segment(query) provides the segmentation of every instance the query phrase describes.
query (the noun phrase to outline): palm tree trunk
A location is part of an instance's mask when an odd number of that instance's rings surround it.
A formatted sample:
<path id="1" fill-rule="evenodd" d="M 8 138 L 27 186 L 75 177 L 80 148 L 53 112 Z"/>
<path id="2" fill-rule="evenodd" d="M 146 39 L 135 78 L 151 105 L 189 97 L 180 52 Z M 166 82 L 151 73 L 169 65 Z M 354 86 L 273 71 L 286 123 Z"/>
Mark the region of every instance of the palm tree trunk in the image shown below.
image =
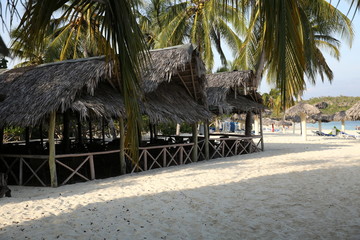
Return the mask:
<path id="1" fill-rule="evenodd" d="M 58 186 L 57 179 L 56 167 L 55 156 L 55 141 L 54 137 L 55 133 L 56 115 L 56 113 L 55 111 L 50 114 L 50 115 L 48 135 L 49 147 L 49 165 L 50 173 L 51 187 L 56 187 Z"/>
<path id="2" fill-rule="evenodd" d="M 121 175 L 126 174 L 126 169 L 125 152 L 125 134 L 124 121 L 121 117 L 119 120 L 120 134 L 120 173 Z"/>
<path id="3" fill-rule="evenodd" d="M 258 87 L 261 81 L 263 72 L 264 71 L 265 63 L 265 53 L 264 49 L 263 49 L 259 60 L 257 65 L 256 68 L 255 81 L 256 87 Z"/>
<path id="4" fill-rule="evenodd" d="M 247 112 L 246 116 L 245 125 L 245 136 L 249 137 L 250 135 L 251 137 L 252 127 L 251 121 L 252 117 L 252 112 Z"/>

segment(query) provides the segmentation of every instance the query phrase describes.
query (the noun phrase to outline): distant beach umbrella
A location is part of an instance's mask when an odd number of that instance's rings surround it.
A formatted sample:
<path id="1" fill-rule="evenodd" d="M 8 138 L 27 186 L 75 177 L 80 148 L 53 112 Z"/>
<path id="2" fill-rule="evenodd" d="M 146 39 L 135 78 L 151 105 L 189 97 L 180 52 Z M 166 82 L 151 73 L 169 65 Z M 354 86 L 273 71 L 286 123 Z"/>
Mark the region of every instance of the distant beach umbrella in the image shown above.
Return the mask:
<path id="1" fill-rule="evenodd" d="M 283 133 L 287 132 L 285 131 L 286 127 L 285 129 L 286 125 L 288 127 L 293 125 L 290 121 L 280 120 L 281 121 L 277 121 L 276 124 L 277 126 L 281 126 L 283 131 Z"/>
<path id="2" fill-rule="evenodd" d="M 306 125 L 306 120 L 307 116 L 315 115 L 316 114 L 320 113 L 320 110 L 314 106 L 303 102 L 301 102 L 296 105 L 286 110 L 285 114 L 289 116 L 300 116 L 302 128 L 302 136 L 305 141 L 307 140 Z"/>
<path id="3" fill-rule="evenodd" d="M 354 120 L 352 121 L 360 120 L 360 101 L 356 103 L 356 104 L 346 111 L 346 115 L 347 115 L 349 120 Z"/>
<path id="4" fill-rule="evenodd" d="M 293 125 L 292 122 L 283 120 L 279 120 L 281 121 L 277 121 L 276 124 L 276 125 L 281 126 L 292 126 Z"/>
<path id="5" fill-rule="evenodd" d="M 316 121 L 318 122 L 319 128 L 319 132 L 322 132 L 322 128 L 321 123 L 324 122 L 329 122 L 333 121 L 333 119 L 334 115 L 320 113 L 318 114 L 312 115 L 311 118 Z"/>
<path id="6" fill-rule="evenodd" d="M 345 111 L 341 111 L 336 113 L 335 114 L 333 120 L 336 121 L 341 121 L 342 126 L 341 129 L 344 133 L 345 129 L 345 120 L 348 120 L 348 117 Z"/>

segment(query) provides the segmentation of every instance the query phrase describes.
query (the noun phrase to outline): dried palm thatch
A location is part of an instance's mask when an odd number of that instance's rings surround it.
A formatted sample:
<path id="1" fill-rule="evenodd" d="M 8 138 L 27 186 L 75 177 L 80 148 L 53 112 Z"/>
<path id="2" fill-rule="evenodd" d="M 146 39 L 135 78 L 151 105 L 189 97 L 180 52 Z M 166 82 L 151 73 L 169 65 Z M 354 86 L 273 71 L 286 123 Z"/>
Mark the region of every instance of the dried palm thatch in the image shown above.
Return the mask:
<path id="1" fill-rule="evenodd" d="M 254 96 L 246 95 L 246 89 L 254 87 L 254 75 L 252 71 L 235 71 L 231 72 L 226 72 L 211 74 L 206 75 L 207 81 L 207 88 L 206 92 L 207 94 L 208 104 L 211 110 L 217 113 L 221 114 L 225 113 L 228 114 L 232 112 L 249 112 L 249 111 L 257 113 L 265 109 L 263 105 L 255 101 Z"/>
<path id="2" fill-rule="evenodd" d="M 340 111 L 336 113 L 335 113 L 333 117 L 333 120 L 336 121 L 344 121 L 348 119 L 348 117 L 345 111 Z"/>
<path id="3" fill-rule="evenodd" d="M 276 124 L 277 121 L 269 118 L 264 118 L 262 122 L 264 124 L 262 125 L 269 126 L 273 124 Z"/>
<path id="4" fill-rule="evenodd" d="M 109 117 L 125 117 L 125 112 L 121 95 L 113 90 L 109 85 L 98 83 L 104 83 L 111 79 L 113 66 L 111 62 L 106 61 L 105 57 L 94 57 L 91 58 L 65 61 L 31 67 L 10 70 L 0 75 L 1 88 L 0 93 L 0 126 L 8 125 L 19 126 L 34 126 L 48 114 L 53 111 L 63 112 L 69 109 L 80 112 L 83 117 L 92 115 Z M 149 52 L 153 63 L 144 71 L 142 85 L 145 91 L 145 99 L 149 99 L 149 103 L 142 103 L 144 113 L 151 114 L 150 118 L 154 121 L 162 121 L 169 120 L 194 122 L 194 121 L 208 118 L 210 114 L 205 108 L 197 105 L 206 97 L 204 85 L 205 73 L 203 65 L 196 50 L 190 45 Z M 172 89 L 166 89 L 166 85 L 171 81 L 174 85 Z M 175 93 L 171 91 L 182 91 L 182 93 Z M 189 110 L 192 106 L 196 110 Z M 189 78 L 192 81 L 186 82 Z M 159 106 L 159 112 L 156 111 Z"/>
<path id="5" fill-rule="evenodd" d="M 296 116 L 301 114 L 299 113 L 304 113 L 308 116 L 320 113 L 319 109 L 312 105 L 302 102 L 301 102 L 293 106 L 286 110 L 285 114 L 289 116 Z"/>
<path id="6" fill-rule="evenodd" d="M 350 120 L 357 121 L 355 120 L 360 120 L 360 101 L 356 103 L 356 104 L 346 111 L 346 114 Z"/>
<path id="7" fill-rule="evenodd" d="M 287 116 L 286 115 L 285 120 L 291 121 L 295 123 L 300 123 L 301 121 L 301 119 L 299 115 L 295 115 L 297 116 Z M 306 122 L 309 123 L 316 123 L 316 119 L 315 121 L 312 117 L 311 119 L 311 116 L 307 116 L 306 118 Z"/>
<path id="8" fill-rule="evenodd" d="M 69 108 L 74 101 L 78 92 L 83 91 L 93 94 L 99 81 L 111 78 L 111 64 L 105 62 L 103 57 L 95 57 L 84 60 L 73 60 L 24 68 L 10 70 L 0 75 L 0 80 L 2 87 L 0 90 L 0 94 L 5 95 L 5 99 L 0 104 L 0 124 L 4 124 L 16 126 L 31 126 L 35 125 L 46 115 L 54 110 L 58 110 L 62 112 Z"/>
<path id="9" fill-rule="evenodd" d="M 162 49 L 158 49 L 150 51 L 151 58 L 152 60 L 150 65 L 142 74 L 144 92 L 152 92 L 156 90 L 161 83 L 173 81 L 183 85 L 191 96 L 198 101 L 206 104 L 205 85 L 205 76 L 206 70 L 197 50 L 193 46 L 192 44 L 186 44 Z"/>
<path id="10" fill-rule="evenodd" d="M 314 119 L 314 120 L 320 122 L 318 121 L 323 122 L 329 122 L 333 121 L 334 117 L 334 115 L 324 114 L 320 113 L 318 114 L 312 115 L 311 118 Z"/>
<path id="11" fill-rule="evenodd" d="M 173 83 L 161 84 L 155 92 L 145 94 L 143 101 L 138 100 L 142 114 L 149 116 L 150 122 L 154 123 L 165 122 L 183 122 L 192 123 L 211 118 L 211 113 L 206 110 L 205 106 L 201 105 L 196 102 L 188 95 L 183 87 Z M 95 92 L 94 97 L 85 92 L 75 100 L 75 101 L 72 105 L 72 110 L 79 112 L 83 118 L 91 116 L 93 118 L 103 116 L 108 119 L 113 118 L 126 117 L 124 104 L 121 94 L 113 89 L 109 84 L 104 83 L 100 83 Z M 173 106 L 182 106 L 181 108 Z"/>
<path id="12" fill-rule="evenodd" d="M 279 120 L 281 121 L 276 121 L 275 125 L 280 126 L 292 126 L 292 122 L 283 120 Z"/>

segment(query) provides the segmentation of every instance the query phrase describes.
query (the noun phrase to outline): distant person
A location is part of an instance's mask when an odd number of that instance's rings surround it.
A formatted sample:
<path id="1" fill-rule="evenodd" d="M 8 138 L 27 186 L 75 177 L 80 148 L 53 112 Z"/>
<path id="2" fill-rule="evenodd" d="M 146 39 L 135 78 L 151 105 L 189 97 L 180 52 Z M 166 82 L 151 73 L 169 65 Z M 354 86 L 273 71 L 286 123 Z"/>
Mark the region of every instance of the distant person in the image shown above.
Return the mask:
<path id="1" fill-rule="evenodd" d="M 235 123 L 234 122 L 230 122 L 230 132 L 235 132 Z"/>

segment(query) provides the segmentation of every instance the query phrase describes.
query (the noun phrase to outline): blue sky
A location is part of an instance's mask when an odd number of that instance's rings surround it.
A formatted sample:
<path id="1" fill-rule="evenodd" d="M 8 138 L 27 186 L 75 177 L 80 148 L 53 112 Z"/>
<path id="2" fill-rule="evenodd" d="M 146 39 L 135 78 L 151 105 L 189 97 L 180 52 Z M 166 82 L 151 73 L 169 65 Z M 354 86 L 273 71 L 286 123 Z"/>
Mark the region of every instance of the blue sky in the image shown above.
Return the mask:
<path id="1" fill-rule="evenodd" d="M 309 83 L 306 91 L 304 92 L 303 99 L 308 99 L 313 97 L 330 96 L 360 96 L 360 14 L 358 13 L 353 21 L 355 36 L 351 50 L 344 42 L 340 48 L 341 56 L 339 61 L 327 55 L 327 61 L 334 74 L 334 79 L 331 85 L 327 80 L 322 84 L 320 77 L 317 81 L 316 85 L 314 86 Z M 0 34 L 3 38 L 6 44 L 10 45 L 10 40 L 6 28 L 0 26 Z M 263 80 L 259 90 L 261 93 L 268 92 L 271 87 Z M 339 7 L 342 11 L 346 13 L 349 5 L 345 4 L 346 1 L 343 1 Z M 215 60 L 215 69 L 221 65 L 218 56 Z M 9 67 L 11 67 L 18 61 L 9 59 Z M 230 58 L 231 54 L 229 50 L 225 49 L 225 53 Z M 0 0 L 4 7 L 6 4 L 6 0 Z M 352 17 L 351 12 L 349 17 Z"/>

